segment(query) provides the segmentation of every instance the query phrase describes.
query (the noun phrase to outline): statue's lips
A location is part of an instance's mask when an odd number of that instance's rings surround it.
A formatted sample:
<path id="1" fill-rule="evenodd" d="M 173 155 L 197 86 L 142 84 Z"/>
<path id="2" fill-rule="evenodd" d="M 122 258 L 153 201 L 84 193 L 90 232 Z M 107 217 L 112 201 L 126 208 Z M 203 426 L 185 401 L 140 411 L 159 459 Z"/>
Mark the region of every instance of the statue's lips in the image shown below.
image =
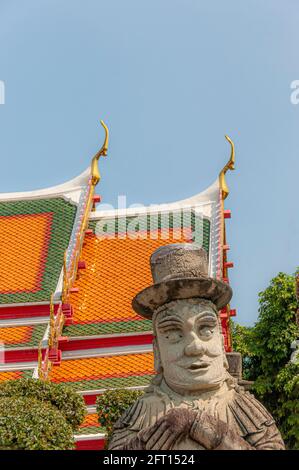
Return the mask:
<path id="1" fill-rule="evenodd" d="M 201 361 L 199 362 L 193 362 L 192 364 L 183 366 L 185 369 L 192 373 L 196 373 L 201 371 L 205 371 L 209 368 L 210 364 L 209 362 L 205 362 Z"/>

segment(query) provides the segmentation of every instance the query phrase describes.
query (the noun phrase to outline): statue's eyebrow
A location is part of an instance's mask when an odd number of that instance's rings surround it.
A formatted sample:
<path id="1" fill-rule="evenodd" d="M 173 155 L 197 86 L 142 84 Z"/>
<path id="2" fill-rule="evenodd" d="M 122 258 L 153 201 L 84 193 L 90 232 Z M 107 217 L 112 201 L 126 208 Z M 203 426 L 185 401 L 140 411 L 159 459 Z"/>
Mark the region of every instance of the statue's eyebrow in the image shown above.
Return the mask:
<path id="1" fill-rule="evenodd" d="M 212 312 L 203 312 L 196 318 L 196 322 L 200 321 L 204 321 L 208 320 L 210 321 L 217 322 L 217 318 L 216 314 L 210 313 Z"/>
<path id="2" fill-rule="evenodd" d="M 157 324 L 158 328 L 161 328 L 166 327 L 171 325 L 182 326 L 184 325 L 184 323 L 182 319 L 178 316 L 174 315 L 168 315 L 166 316 L 160 320 L 158 320 Z"/>

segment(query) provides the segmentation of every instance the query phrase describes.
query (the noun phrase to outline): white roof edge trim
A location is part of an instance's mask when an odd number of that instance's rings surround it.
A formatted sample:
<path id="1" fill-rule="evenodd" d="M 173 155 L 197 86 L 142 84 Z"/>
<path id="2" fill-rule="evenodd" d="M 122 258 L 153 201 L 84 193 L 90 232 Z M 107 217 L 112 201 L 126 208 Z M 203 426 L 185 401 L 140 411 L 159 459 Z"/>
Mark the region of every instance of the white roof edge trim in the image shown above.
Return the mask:
<path id="1" fill-rule="evenodd" d="M 49 305 L 50 303 L 50 298 L 49 296 L 49 301 L 34 302 L 12 303 L 0 304 L 0 311 L 1 313 L 1 308 L 5 308 L 12 307 L 12 308 L 17 307 L 31 307 L 45 305 Z M 55 300 L 55 298 L 53 304 L 55 305 L 60 303 L 60 300 Z"/>
<path id="2" fill-rule="evenodd" d="M 10 201 L 24 199 L 38 199 L 44 197 L 51 197 L 67 195 L 74 192 L 79 191 L 87 184 L 90 174 L 90 167 L 87 167 L 81 174 L 70 180 L 62 184 L 47 188 L 30 191 L 5 193 L 0 194 L 0 201 Z"/>
<path id="3" fill-rule="evenodd" d="M 219 192 L 219 179 L 217 178 L 212 185 L 202 192 L 189 198 L 174 202 L 168 203 L 156 204 L 138 207 L 131 207 L 123 209 L 104 210 L 100 210 L 92 212 L 89 217 L 89 220 L 96 220 L 105 217 L 112 217 L 128 215 L 135 215 L 148 213 L 152 213 L 164 211 L 176 210 L 180 209 L 184 207 L 205 206 L 214 203 L 218 202 Z"/>
<path id="4" fill-rule="evenodd" d="M 107 434 L 102 433 L 99 433 L 95 434 L 74 434 L 74 438 L 76 442 L 94 440 L 100 440 L 105 439 L 106 435 Z"/>
<path id="5" fill-rule="evenodd" d="M 60 273 L 58 281 L 54 292 L 53 299 L 55 303 L 59 303 L 60 300 L 61 302 L 61 298 L 63 287 L 63 278 L 64 274 L 63 272 L 63 268 L 62 266 Z"/>

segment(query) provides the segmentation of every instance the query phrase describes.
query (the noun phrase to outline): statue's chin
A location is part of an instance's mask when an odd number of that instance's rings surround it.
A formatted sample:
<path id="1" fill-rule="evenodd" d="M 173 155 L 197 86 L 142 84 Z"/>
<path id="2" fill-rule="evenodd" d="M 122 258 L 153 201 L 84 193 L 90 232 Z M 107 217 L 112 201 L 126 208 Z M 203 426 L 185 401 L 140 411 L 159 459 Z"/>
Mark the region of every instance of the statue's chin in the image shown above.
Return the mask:
<path id="1" fill-rule="evenodd" d="M 195 380 L 189 383 L 185 381 L 181 383 L 173 380 L 164 376 L 165 381 L 170 388 L 176 392 L 184 395 L 188 394 L 204 392 L 211 390 L 215 390 L 221 387 L 221 386 L 225 380 L 225 376 L 223 373 L 222 375 L 213 379 L 205 380 L 202 379 L 197 381 Z"/>

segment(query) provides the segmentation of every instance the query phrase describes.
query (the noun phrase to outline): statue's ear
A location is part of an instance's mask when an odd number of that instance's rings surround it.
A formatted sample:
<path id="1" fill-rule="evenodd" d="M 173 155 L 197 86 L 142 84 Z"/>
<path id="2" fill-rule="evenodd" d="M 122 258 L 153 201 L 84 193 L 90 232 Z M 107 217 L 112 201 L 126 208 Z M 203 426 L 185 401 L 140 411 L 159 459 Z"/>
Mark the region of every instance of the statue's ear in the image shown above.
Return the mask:
<path id="1" fill-rule="evenodd" d="M 224 358 L 224 362 L 223 360 L 224 364 L 224 367 L 227 371 L 229 368 L 229 366 L 228 361 L 226 355 L 226 353 L 225 350 L 223 354 Z"/>
<path id="2" fill-rule="evenodd" d="M 158 374 L 163 372 L 161 361 L 160 353 L 158 344 L 156 338 L 154 338 L 153 343 L 154 361 L 154 367 L 156 371 Z"/>

